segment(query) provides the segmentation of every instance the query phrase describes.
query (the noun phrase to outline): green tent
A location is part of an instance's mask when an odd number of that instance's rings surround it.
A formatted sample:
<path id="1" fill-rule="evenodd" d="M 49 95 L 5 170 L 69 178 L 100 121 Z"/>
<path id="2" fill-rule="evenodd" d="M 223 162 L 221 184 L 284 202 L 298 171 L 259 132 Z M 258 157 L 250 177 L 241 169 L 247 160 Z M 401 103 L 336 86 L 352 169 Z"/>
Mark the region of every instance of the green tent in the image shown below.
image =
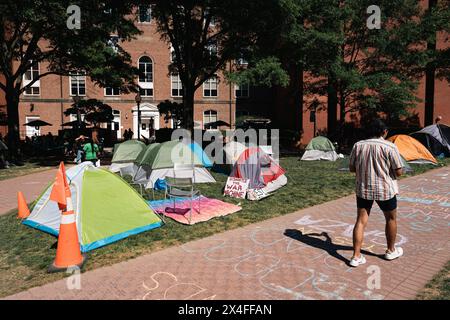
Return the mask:
<path id="1" fill-rule="evenodd" d="M 135 161 L 141 152 L 141 151 L 145 149 L 146 145 L 142 142 L 137 140 L 129 140 L 122 143 L 119 143 L 114 146 L 114 152 L 113 157 L 111 163 L 124 163 L 131 162 Z"/>
<path id="2" fill-rule="evenodd" d="M 332 161 L 336 161 L 339 157 L 335 150 L 333 143 L 327 138 L 322 136 L 317 136 L 310 141 L 306 148 L 305 152 L 300 160 L 310 161 L 323 160 Z"/>
<path id="3" fill-rule="evenodd" d="M 91 162 L 85 162 L 67 170 L 66 174 L 69 182 L 76 215 L 76 221 L 79 239 L 82 252 L 86 252 L 122 239 L 132 235 L 156 228 L 162 225 L 162 221 L 141 196 L 120 177 L 106 170 L 94 167 Z M 49 200 L 52 187 L 51 184 L 38 199 L 30 215 L 23 223 L 28 226 L 58 236 L 61 218 L 61 214 L 56 202 Z"/>
<path id="4" fill-rule="evenodd" d="M 151 182 L 149 188 L 159 179 L 164 179 L 166 175 L 171 177 L 185 175 L 193 177 L 195 183 L 211 182 L 215 182 L 215 180 L 204 166 L 204 163 L 198 155 L 188 144 L 176 140 L 151 144 L 136 158 L 134 168 L 133 181 L 144 181 Z M 175 164 L 193 164 L 194 168 L 194 172 L 180 172 L 175 169 Z"/>
<path id="5" fill-rule="evenodd" d="M 335 148 L 333 144 L 328 138 L 321 136 L 317 136 L 310 141 L 306 148 L 306 150 L 311 150 L 330 151 L 335 151 Z"/>
<path id="6" fill-rule="evenodd" d="M 153 169 L 170 168 L 174 166 L 174 162 L 185 164 L 192 163 L 196 166 L 203 166 L 203 163 L 187 144 L 185 144 L 179 141 L 175 140 L 157 144 L 147 152 L 141 161 L 141 164 L 148 166 Z"/>

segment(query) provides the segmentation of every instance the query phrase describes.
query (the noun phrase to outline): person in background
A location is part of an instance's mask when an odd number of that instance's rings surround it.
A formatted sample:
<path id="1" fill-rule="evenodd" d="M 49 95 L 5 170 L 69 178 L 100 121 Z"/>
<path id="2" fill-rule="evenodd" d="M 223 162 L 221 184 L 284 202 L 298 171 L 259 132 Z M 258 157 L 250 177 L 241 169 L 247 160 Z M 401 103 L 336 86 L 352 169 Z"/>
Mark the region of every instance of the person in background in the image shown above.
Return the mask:
<path id="1" fill-rule="evenodd" d="M 93 142 L 92 139 L 86 139 L 86 143 L 84 145 L 83 149 L 85 153 L 85 160 L 87 161 L 91 161 L 96 167 L 96 164 L 98 160 L 97 154 L 99 150 L 99 149 L 98 145 Z"/>
<path id="2" fill-rule="evenodd" d="M 86 137 L 83 135 L 81 135 L 75 139 L 76 155 L 77 155 L 75 161 L 78 164 L 82 162 L 83 161 L 84 151 L 84 145 Z"/>
<path id="3" fill-rule="evenodd" d="M 396 179 L 402 174 L 402 162 L 400 154 L 395 144 L 385 140 L 388 132 L 386 125 L 379 119 L 375 119 L 368 127 L 368 135 L 369 139 L 360 141 L 355 144 L 350 156 L 349 170 L 356 173 L 357 219 L 353 232 L 353 243 L 354 251 L 349 266 L 356 267 L 367 262 L 361 253 L 361 249 L 365 230 L 374 200 L 383 212 L 385 217 L 386 223 L 385 231 L 387 242 L 387 249 L 384 256 L 386 260 L 392 260 L 403 256 L 403 249 L 395 246 L 397 227 L 396 217 L 397 213 L 397 201 L 398 187 Z"/>

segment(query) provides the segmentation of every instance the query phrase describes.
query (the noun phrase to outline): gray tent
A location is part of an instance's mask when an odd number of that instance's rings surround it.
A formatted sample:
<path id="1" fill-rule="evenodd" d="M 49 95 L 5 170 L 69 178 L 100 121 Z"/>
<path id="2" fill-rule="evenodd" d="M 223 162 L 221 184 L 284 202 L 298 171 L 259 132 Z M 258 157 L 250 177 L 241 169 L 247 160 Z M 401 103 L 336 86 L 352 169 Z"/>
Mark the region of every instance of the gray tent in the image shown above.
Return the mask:
<path id="1" fill-rule="evenodd" d="M 435 124 L 426 127 L 419 131 L 411 134 L 412 137 L 416 139 L 424 145 L 434 156 L 438 156 L 442 154 L 448 157 L 450 156 L 450 127 L 446 125 L 442 124 Z"/>

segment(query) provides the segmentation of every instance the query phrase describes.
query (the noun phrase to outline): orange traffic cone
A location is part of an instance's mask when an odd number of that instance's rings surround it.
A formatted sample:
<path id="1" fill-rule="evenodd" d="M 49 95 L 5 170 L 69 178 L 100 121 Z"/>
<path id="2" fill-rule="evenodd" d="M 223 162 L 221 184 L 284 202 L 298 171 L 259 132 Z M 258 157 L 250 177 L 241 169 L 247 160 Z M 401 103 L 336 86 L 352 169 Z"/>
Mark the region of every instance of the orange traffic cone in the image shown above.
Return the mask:
<path id="1" fill-rule="evenodd" d="M 18 194 L 18 218 L 23 219 L 27 218 L 30 214 L 30 212 L 24 196 L 22 192 L 19 191 Z"/>
<path id="2" fill-rule="evenodd" d="M 57 174 L 55 183 L 50 196 L 52 200 L 56 201 L 62 210 L 61 222 L 59 232 L 55 261 L 49 268 L 48 272 L 53 272 L 64 271 L 71 267 L 76 267 L 81 268 L 86 261 L 86 257 L 81 254 L 76 222 L 76 215 L 73 209 L 73 205 L 69 186 L 66 177 L 63 162 L 61 164 Z"/>

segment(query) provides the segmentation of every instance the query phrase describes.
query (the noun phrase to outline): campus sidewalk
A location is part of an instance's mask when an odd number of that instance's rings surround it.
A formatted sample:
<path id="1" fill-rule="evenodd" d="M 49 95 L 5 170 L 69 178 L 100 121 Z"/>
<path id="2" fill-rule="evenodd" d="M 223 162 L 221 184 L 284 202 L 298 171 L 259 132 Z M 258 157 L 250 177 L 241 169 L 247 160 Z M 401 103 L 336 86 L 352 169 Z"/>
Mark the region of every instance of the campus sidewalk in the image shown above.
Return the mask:
<path id="1" fill-rule="evenodd" d="M 4 215 L 10 211 L 17 208 L 17 192 L 22 191 L 27 202 L 30 203 L 34 201 L 43 191 L 46 186 L 55 178 L 57 168 L 51 169 L 35 173 L 32 173 L 21 176 L 0 181 L 0 215 Z"/>
<path id="2" fill-rule="evenodd" d="M 356 209 L 354 196 L 349 196 L 289 214 L 139 257 L 128 261 L 86 272 L 81 275 L 81 289 L 68 290 L 68 282 L 73 285 L 73 279 L 68 278 L 7 297 L 7 299 L 413 299 L 416 294 L 443 266 L 450 258 L 450 167 L 430 171 L 422 175 L 405 179 L 400 182 L 399 223 L 397 242 L 404 248 L 405 254 L 402 258 L 389 262 L 382 258 L 385 248 L 384 217 L 375 204 L 368 225 L 364 245 L 366 252 L 367 264 L 354 269 L 346 264 L 352 253 L 352 232 Z"/>

